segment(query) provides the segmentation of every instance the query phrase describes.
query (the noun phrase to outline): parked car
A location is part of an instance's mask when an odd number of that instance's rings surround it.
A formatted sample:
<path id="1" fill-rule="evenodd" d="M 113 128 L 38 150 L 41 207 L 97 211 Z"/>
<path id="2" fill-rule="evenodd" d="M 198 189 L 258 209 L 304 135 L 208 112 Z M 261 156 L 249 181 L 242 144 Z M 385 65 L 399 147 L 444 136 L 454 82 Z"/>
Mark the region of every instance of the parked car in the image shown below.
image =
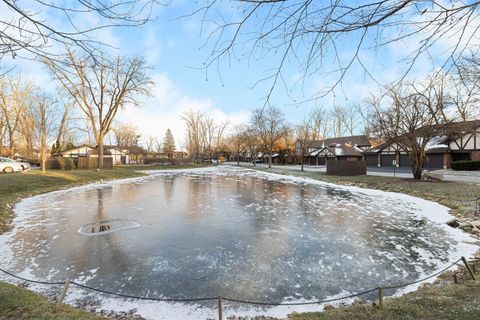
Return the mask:
<path id="1" fill-rule="evenodd" d="M 25 170 L 29 170 L 31 166 L 27 163 L 19 162 L 8 158 L 2 157 L 0 157 L 0 172 L 8 173 L 17 172 L 21 172 Z"/>

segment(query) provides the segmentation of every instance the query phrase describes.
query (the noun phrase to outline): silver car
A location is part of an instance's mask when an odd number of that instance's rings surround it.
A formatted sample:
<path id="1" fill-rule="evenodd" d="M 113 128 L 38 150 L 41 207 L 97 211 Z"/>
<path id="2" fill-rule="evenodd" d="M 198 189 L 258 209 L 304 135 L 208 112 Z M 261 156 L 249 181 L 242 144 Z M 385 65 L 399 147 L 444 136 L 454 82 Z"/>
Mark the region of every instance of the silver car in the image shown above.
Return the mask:
<path id="1" fill-rule="evenodd" d="M 8 173 L 17 172 L 21 172 L 25 170 L 29 170 L 31 166 L 27 163 L 22 163 L 8 158 L 2 157 L 0 157 L 0 172 Z"/>

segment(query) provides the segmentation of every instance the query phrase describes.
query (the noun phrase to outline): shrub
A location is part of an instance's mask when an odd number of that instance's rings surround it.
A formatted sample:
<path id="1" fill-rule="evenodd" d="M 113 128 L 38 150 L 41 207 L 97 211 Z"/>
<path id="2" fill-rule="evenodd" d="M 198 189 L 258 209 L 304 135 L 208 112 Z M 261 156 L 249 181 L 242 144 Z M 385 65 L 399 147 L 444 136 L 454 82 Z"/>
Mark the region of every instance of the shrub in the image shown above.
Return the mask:
<path id="1" fill-rule="evenodd" d="M 464 170 L 469 171 L 480 170 L 480 161 L 456 161 L 451 164 L 452 169 L 455 170 Z"/>
<path id="2" fill-rule="evenodd" d="M 61 159 L 56 157 L 55 157 L 47 160 L 46 166 L 48 169 L 52 169 L 57 170 L 62 169 Z"/>
<path id="3" fill-rule="evenodd" d="M 70 171 L 70 170 L 74 169 L 75 165 L 74 166 L 74 161 L 70 158 L 65 158 L 64 161 L 64 170 Z"/>

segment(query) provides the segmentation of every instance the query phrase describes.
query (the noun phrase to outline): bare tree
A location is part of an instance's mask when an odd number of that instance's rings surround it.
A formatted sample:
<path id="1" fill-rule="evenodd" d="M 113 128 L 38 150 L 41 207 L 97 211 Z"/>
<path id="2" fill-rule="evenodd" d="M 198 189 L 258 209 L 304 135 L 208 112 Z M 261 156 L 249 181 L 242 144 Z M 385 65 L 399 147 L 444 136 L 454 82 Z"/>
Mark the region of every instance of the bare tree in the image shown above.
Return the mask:
<path id="1" fill-rule="evenodd" d="M 272 160 L 272 155 L 274 147 L 277 142 L 282 136 L 285 130 L 285 119 L 284 115 L 280 109 L 272 106 L 268 106 L 270 107 L 257 109 L 253 110 L 250 121 L 252 126 L 256 128 L 256 132 L 258 133 L 259 137 L 268 153 L 268 160 L 269 168 L 271 168 Z"/>
<path id="2" fill-rule="evenodd" d="M 422 89 L 425 91 L 419 91 L 419 84 L 411 83 L 404 83 L 393 86 L 386 87 L 383 93 L 379 96 L 370 98 L 367 103 L 370 108 L 371 114 L 369 118 L 372 134 L 391 144 L 396 146 L 407 154 L 411 160 L 412 164 L 412 171 L 415 179 L 420 179 L 422 172 L 422 166 L 426 159 L 427 146 L 431 139 L 442 133 L 442 126 L 445 122 L 442 109 L 444 105 L 441 101 L 443 95 L 437 92 L 438 95 L 429 95 L 435 90 L 430 87 L 432 83 Z"/>
<path id="3" fill-rule="evenodd" d="M 32 85 L 29 81 L 25 81 L 20 78 L 12 79 L 14 78 L 7 79 L 0 76 L 0 109 L 2 112 L 2 126 L 4 126 L 2 135 L 5 136 L 8 142 L 8 151 L 7 155 L 10 157 L 14 157 L 16 150 L 16 135 L 18 132 L 27 104 L 29 104 L 31 100 Z"/>
<path id="4" fill-rule="evenodd" d="M 295 133 L 297 148 L 300 152 L 301 166 L 301 171 L 304 171 L 304 164 L 305 156 L 307 153 L 310 146 L 311 142 L 317 138 L 317 133 L 315 129 L 315 114 L 311 113 L 303 118 L 301 122 L 295 126 Z"/>
<path id="5" fill-rule="evenodd" d="M 223 143 L 225 131 L 229 123 L 227 122 L 217 124 L 211 116 L 198 111 L 188 110 L 190 111 L 185 112 L 182 118 L 185 122 L 187 127 L 186 146 L 193 160 L 197 161 L 205 157 L 211 159 L 214 154 L 218 152 Z"/>
<path id="6" fill-rule="evenodd" d="M 116 123 L 112 128 L 113 133 L 116 145 L 121 146 L 137 146 L 139 142 L 141 136 L 138 130 L 134 125 L 130 124 L 120 123 Z"/>
<path id="7" fill-rule="evenodd" d="M 345 115 L 346 110 L 339 106 L 335 106 L 333 110 L 331 111 L 330 116 L 331 123 L 330 130 L 332 137 L 339 137 L 344 135 L 345 131 L 345 125 L 346 119 L 345 121 L 346 113 Z"/>
<path id="8" fill-rule="evenodd" d="M 153 154 L 155 150 L 155 143 L 156 137 L 153 135 L 148 135 L 145 139 L 145 145 L 147 153 L 148 154 Z"/>
<path id="9" fill-rule="evenodd" d="M 261 145 L 261 142 L 259 136 L 258 131 L 255 126 L 249 125 L 245 130 L 245 140 L 246 148 L 249 152 L 254 166 L 256 166 L 256 163 L 259 146 Z"/>
<path id="10" fill-rule="evenodd" d="M 229 138 L 230 145 L 232 150 L 236 156 L 237 160 L 237 165 L 241 164 L 240 163 L 240 157 L 242 153 L 246 150 L 247 146 L 247 136 L 246 129 L 244 125 L 239 125 L 235 126 L 232 133 Z"/>
<path id="11" fill-rule="evenodd" d="M 42 173 L 46 173 L 46 163 L 49 157 L 49 140 L 54 138 L 57 129 L 58 123 L 62 119 L 58 119 L 59 111 L 57 107 L 57 103 L 50 97 L 41 94 L 36 95 L 35 100 L 30 111 L 31 116 L 33 120 L 35 130 L 35 134 L 40 157 L 40 164 Z"/>
<path id="12" fill-rule="evenodd" d="M 359 106 L 357 105 L 353 105 L 349 106 L 340 106 L 338 107 L 340 111 L 341 115 L 340 119 L 341 119 L 344 128 L 346 133 L 351 136 L 355 135 L 361 124 L 361 115 L 359 111 Z"/>
<path id="13" fill-rule="evenodd" d="M 64 3 L 65 2 L 36 0 L 28 1 L 22 1 L 0 0 L 0 11 L 3 15 L 0 19 L 0 58 L 7 54 L 16 57 L 40 57 L 51 60 L 60 58 L 57 50 L 59 46 L 76 47 L 88 54 L 93 56 L 98 46 L 103 44 L 96 39 L 99 33 L 108 28 L 120 26 L 141 26 L 150 20 L 151 11 L 158 0 L 136 0 L 126 1 L 122 0 L 106 1 L 80 1 Z M 96 19 L 96 24 L 84 23 L 92 18 Z"/>
<path id="14" fill-rule="evenodd" d="M 478 1 L 451 0 L 446 3 L 442 1 L 399 0 L 358 1 L 342 0 L 333 1 L 321 0 L 248 0 L 230 1 L 229 10 L 236 9 L 234 14 L 225 11 L 224 0 L 200 1 L 199 7 L 195 12 L 207 26 L 201 29 L 208 33 L 206 46 L 210 51 L 205 63 L 207 70 L 212 67 L 216 70 L 224 63 L 229 64 L 232 59 L 257 59 L 265 58 L 276 63 L 276 68 L 270 68 L 260 81 L 267 81 L 269 88 L 266 99 L 270 99 L 276 86 L 287 84 L 289 63 L 294 63 L 303 75 L 303 80 L 310 75 L 332 75 L 333 79 L 326 87 L 315 94 L 312 99 L 324 96 L 337 87 L 350 69 L 355 66 L 364 69 L 367 76 L 373 77 L 368 69 L 369 65 L 360 53 L 382 48 L 403 41 L 409 41 L 411 49 L 400 55 L 399 60 L 406 62 L 405 75 L 409 72 L 422 56 L 430 57 L 432 48 L 443 40 L 448 39 L 451 44 L 446 48 L 442 48 L 443 55 L 437 58 L 442 67 L 458 59 L 468 49 L 478 52 L 475 35 L 480 27 L 479 20 Z M 348 41 L 349 53 L 339 49 L 339 45 Z M 446 40 L 439 45 L 446 46 Z"/>
<path id="15" fill-rule="evenodd" d="M 156 135 L 154 144 L 155 150 L 155 151 L 159 157 L 161 155 L 163 150 L 162 145 L 163 147 L 163 141 L 161 137 Z"/>
<path id="16" fill-rule="evenodd" d="M 70 115 L 73 105 L 70 99 L 65 99 L 60 92 L 59 97 L 62 103 L 62 107 L 60 111 L 62 115 L 58 126 L 56 138 L 56 143 L 59 146 L 60 150 L 66 147 L 66 137 L 68 133 L 69 127 Z"/>
<path id="17" fill-rule="evenodd" d="M 76 106 L 81 110 L 92 126 L 93 134 L 98 147 L 99 169 L 103 169 L 103 150 L 104 138 L 110 130 L 119 109 L 127 105 L 136 105 L 136 98 L 140 95 L 149 95 L 151 82 L 147 72 L 148 67 L 142 58 L 134 58 L 130 59 L 118 57 L 110 61 L 102 54 L 97 60 L 89 56 L 78 57 L 69 49 L 68 54 L 68 60 L 62 64 L 58 64 L 51 61 L 45 61 L 52 73 L 75 102 Z"/>
<path id="18" fill-rule="evenodd" d="M 456 71 L 453 78 L 450 83 L 450 87 L 453 91 L 451 95 L 451 102 L 454 106 L 459 120 L 465 121 L 480 118 L 480 108 L 477 106 L 480 101 L 480 57 L 473 54 L 463 56 L 456 66 Z"/>
<path id="19" fill-rule="evenodd" d="M 186 137 L 186 147 L 193 161 L 196 162 L 203 156 L 202 143 L 202 137 L 201 139 L 202 131 L 202 123 L 204 115 L 201 112 L 189 110 L 183 114 L 182 118 L 185 122 L 187 128 Z"/>

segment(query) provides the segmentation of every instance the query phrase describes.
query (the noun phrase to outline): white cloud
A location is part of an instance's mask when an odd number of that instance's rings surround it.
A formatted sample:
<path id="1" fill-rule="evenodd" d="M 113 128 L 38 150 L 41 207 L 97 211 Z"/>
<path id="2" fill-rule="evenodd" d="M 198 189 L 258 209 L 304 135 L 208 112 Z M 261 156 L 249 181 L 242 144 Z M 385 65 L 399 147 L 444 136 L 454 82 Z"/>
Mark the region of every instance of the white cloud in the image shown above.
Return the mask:
<path id="1" fill-rule="evenodd" d="M 213 117 L 218 124 L 228 120 L 232 126 L 241 123 L 245 123 L 248 119 L 250 112 L 249 110 L 242 110 L 234 112 L 226 112 L 215 106 L 211 99 L 203 97 L 194 97 L 181 91 L 181 89 L 172 82 L 166 73 L 159 73 L 154 76 L 153 80 L 155 84 L 152 93 L 153 97 L 144 100 L 141 107 L 132 107 L 124 109 L 119 115 L 118 120 L 124 123 L 130 123 L 136 126 L 140 131 L 143 138 L 150 136 L 160 137 L 162 139 L 167 129 L 171 129 L 178 149 L 184 149 L 184 137 L 186 129 L 182 116 L 187 110 L 196 110 L 207 113 Z"/>

